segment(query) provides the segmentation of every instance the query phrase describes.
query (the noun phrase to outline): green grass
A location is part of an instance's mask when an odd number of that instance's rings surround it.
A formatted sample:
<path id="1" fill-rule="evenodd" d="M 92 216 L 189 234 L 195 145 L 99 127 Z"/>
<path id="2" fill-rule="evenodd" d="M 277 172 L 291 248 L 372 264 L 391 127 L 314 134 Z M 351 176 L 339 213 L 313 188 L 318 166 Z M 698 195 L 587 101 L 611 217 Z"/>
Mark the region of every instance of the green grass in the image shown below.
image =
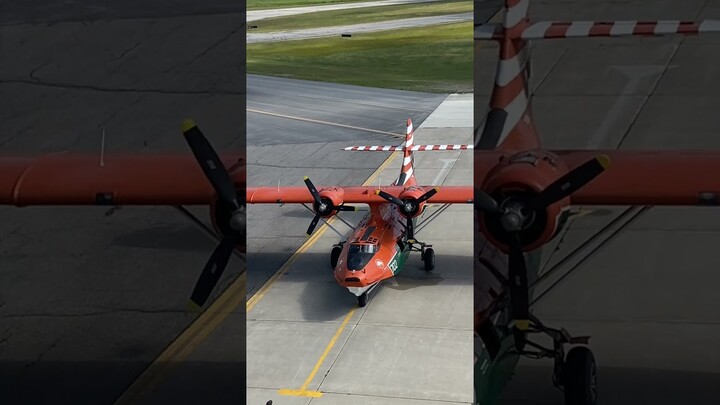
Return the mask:
<path id="1" fill-rule="evenodd" d="M 371 1 L 369 0 L 247 0 L 247 10 L 260 9 L 265 9 L 278 8 L 322 5 L 344 3 L 348 3 L 364 1 Z"/>
<path id="2" fill-rule="evenodd" d="M 473 22 L 452 24 L 355 35 L 350 38 L 335 37 L 309 40 L 254 44 L 247 46 L 247 73 L 376 87 L 444 93 L 473 91 Z"/>
<path id="3" fill-rule="evenodd" d="M 397 19 L 422 17 L 469 12 L 473 11 L 473 2 L 466 0 L 444 0 L 437 2 L 352 9 L 346 10 L 337 10 L 261 20 L 254 23 L 259 27 L 250 32 L 262 32 L 310 28 L 385 21 Z"/>

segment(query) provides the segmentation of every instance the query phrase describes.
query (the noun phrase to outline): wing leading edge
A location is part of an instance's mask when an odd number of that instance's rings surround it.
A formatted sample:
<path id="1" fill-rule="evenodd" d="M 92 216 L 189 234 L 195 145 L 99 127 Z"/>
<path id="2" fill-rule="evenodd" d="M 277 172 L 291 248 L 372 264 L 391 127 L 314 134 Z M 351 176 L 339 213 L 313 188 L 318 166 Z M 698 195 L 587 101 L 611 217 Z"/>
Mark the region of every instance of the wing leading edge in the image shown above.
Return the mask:
<path id="1" fill-rule="evenodd" d="M 253 187 L 247 189 L 247 202 L 251 204 L 283 203 L 313 203 L 313 198 L 307 188 L 302 186 L 292 187 Z M 336 186 L 335 188 L 342 189 L 343 195 L 342 199 L 343 203 L 356 204 L 367 204 L 388 203 L 384 199 L 375 193 L 379 189 L 398 197 L 406 188 L 401 186 L 384 186 L 379 188 L 375 186 Z M 473 186 L 440 186 L 438 192 L 429 198 L 428 202 L 441 203 L 473 203 Z M 420 186 L 425 190 L 430 190 L 435 186 Z"/>
<path id="2" fill-rule="evenodd" d="M 21 206 L 34 205 L 204 205 L 213 202 L 215 198 L 214 192 L 194 157 L 190 154 L 160 155 L 106 155 L 102 167 L 97 156 L 60 153 L 39 157 L 0 157 L 0 204 Z M 236 166 L 242 170 L 232 170 L 234 183 L 238 187 L 245 187 L 244 166 L 237 156 L 226 155 L 221 158 L 226 167 Z"/>

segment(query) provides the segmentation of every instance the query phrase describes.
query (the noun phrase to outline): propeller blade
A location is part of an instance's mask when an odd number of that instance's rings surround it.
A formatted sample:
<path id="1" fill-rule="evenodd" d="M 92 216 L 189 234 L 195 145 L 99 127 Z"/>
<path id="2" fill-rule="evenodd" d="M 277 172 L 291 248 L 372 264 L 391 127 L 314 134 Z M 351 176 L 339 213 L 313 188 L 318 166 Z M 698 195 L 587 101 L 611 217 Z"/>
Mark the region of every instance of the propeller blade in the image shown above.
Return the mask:
<path id="1" fill-rule="evenodd" d="M 486 122 L 479 140 L 478 141 L 476 149 L 495 149 L 501 137 L 502 133 L 508 114 L 505 110 L 498 108 L 493 108 L 487 115 Z"/>
<path id="2" fill-rule="evenodd" d="M 382 198 L 401 207 L 404 205 L 404 202 L 398 198 L 386 192 L 381 190 L 377 190 L 376 193 L 378 195 Z"/>
<path id="3" fill-rule="evenodd" d="M 314 199 L 315 203 L 319 205 L 322 203 L 320 194 L 319 193 L 314 185 L 310 180 L 308 176 L 304 176 L 304 181 Z"/>
<path id="4" fill-rule="evenodd" d="M 558 179 L 547 187 L 528 203 L 527 207 L 531 210 L 542 209 L 570 195 L 591 181 L 605 170 L 610 165 L 610 158 L 606 155 L 601 155 L 584 163 Z"/>
<path id="5" fill-rule="evenodd" d="M 439 188 L 435 187 L 424 194 L 417 199 L 416 203 L 419 204 L 425 201 L 435 195 L 439 190 Z"/>
<path id="6" fill-rule="evenodd" d="M 308 236 L 312 235 L 313 232 L 318 222 L 319 222 L 320 216 L 319 214 L 316 214 L 311 222 L 309 227 L 306 233 L 307 233 Z"/>
<path id="7" fill-rule="evenodd" d="M 512 314 L 515 325 L 518 330 L 523 331 L 527 330 L 529 326 L 529 302 L 528 291 L 527 270 L 521 242 L 519 238 L 519 233 L 515 233 L 511 241 L 509 256 L 509 271 L 510 293 L 512 304 Z"/>
<path id="8" fill-rule="evenodd" d="M 218 196 L 228 203 L 233 205 L 236 210 L 239 206 L 236 189 L 230 177 L 229 173 L 209 142 L 202 133 L 196 124 L 191 120 L 184 120 L 181 126 L 184 137 L 206 176 L 212 185 Z"/>
<path id="9" fill-rule="evenodd" d="M 235 239 L 231 236 L 225 236 L 222 240 L 213 253 L 204 268 L 191 296 L 191 301 L 195 304 L 200 307 L 204 305 L 225 269 L 228 263 L 236 244 Z"/>
<path id="10" fill-rule="evenodd" d="M 499 208 L 497 202 L 488 194 L 481 190 L 476 190 L 474 198 L 474 204 L 475 208 L 481 211 L 486 213 L 497 214 L 501 214 L 502 212 Z"/>

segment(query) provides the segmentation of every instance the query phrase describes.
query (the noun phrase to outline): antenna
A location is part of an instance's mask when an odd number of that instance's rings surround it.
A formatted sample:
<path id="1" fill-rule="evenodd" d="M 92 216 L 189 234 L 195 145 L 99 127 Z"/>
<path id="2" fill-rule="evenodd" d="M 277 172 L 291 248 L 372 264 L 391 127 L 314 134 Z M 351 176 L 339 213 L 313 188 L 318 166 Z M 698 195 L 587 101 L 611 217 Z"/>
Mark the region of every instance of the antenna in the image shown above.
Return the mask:
<path id="1" fill-rule="evenodd" d="M 106 132 L 104 128 L 102 131 L 101 144 L 99 167 L 104 167 L 104 158 L 105 142 Z"/>

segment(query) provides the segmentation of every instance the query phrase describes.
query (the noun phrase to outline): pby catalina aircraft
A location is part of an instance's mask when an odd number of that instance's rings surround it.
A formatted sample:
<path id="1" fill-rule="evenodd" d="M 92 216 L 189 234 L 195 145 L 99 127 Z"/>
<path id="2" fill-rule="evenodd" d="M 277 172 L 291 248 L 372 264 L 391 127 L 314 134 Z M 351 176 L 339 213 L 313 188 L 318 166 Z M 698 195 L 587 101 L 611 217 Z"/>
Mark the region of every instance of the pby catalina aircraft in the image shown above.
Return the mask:
<path id="1" fill-rule="evenodd" d="M 325 187 L 318 190 L 309 178 L 305 178 L 306 187 L 275 187 L 247 188 L 247 203 L 292 203 L 313 204 L 312 210 L 316 213 L 307 231 L 308 236 L 312 234 L 320 218 L 327 218 L 341 211 L 353 211 L 357 208 L 345 204 L 367 204 L 370 210 L 355 228 L 352 234 L 348 239 L 333 246 L 330 256 L 330 262 L 336 281 L 358 297 L 358 302 L 361 307 L 366 305 L 369 293 L 383 281 L 397 275 L 402 269 L 411 251 L 419 251 L 426 271 L 434 270 L 436 257 L 431 246 L 415 239 L 416 220 L 423 213 L 427 203 L 446 204 L 473 202 L 472 186 L 419 186 L 415 180 L 413 151 L 428 151 L 472 149 L 472 145 L 415 145 L 412 121 L 408 119 L 404 146 L 356 146 L 344 148 L 349 151 L 383 151 L 388 152 L 403 151 L 403 161 L 399 175 L 392 185 L 387 187 L 365 186 L 339 187 L 335 186 Z M 433 214 L 426 222 L 438 217 Z M 442 207 L 435 212 L 443 212 Z"/>
<path id="2" fill-rule="evenodd" d="M 554 360 L 553 384 L 563 391 L 566 405 L 594 405 L 597 401 L 597 370 L 594 357 L 587 345 L 589 337 L 573 337 L 566 330 L 547 327 L 530 313 L 530 295 L 533 285 L 528 284 L 528 272 L 538 275 L 538 267 L 525 260 L 525 253 L 537 254 L 539 248 L 554 238 L 565 224 L 571 205 L 671 205 L 675 206 L 716 205 L 720 202 L 720 177 L 706 173 L 720 173 L 720 154 L 716 152 L 658 151 L 554 151 L 542 150 L 530 103 L 529 79 L 531 72 L 529 40 L 552 38 L 642 36 L 720 32 L 720 21 L 689 22 L 683 21 L 638 22 L 634 21 L 600 22 L 531 22 L 528 17 L 528 0 L 505 0 L 503 24 L 488 24 L 475 27 L 474 40 L 496 40 L 499 44 L 499 59 L 488 113 L 474 151 L 475 184 L 479 185 L 475 195 L 476 222 L 475 312 L 476 353 L 475 362 L 475 387 L 476 403 L 495 404 L 506 382 L 511 376 L 520 356 L 531 358 L 550 358 Z M 553 340 L 553 347 L 545 347 L 529 339 L 533 334 L 545 334 Z M 568 344 L 574 346 L 566 355 L 565 348 Z"/>
<path id="3" fill-rule="evenodd" d="M 248 188 L 246 195 L 238 191 L 245 188 L 245 162 L 236 156 L 219 157 L 196 125 L 188 119 L 182 126 L 184 135 L 195 157 L 178 155 L 107 155 L 100 166 L 96 156 L 61 154 L 38 157 L 0 157 L 0 203 L 19 206 L 38 205 L 166 205 L 175 206 L 198 225 L 203 226 L 183 205 L 209 205 L 212 221 L 222 239 L 206 265 L 191 296 L 191 302 L 199 306 L 204 304 L 228 263 L 233 250 L 245 251 L 245 202 L 278 204 L 291 203 L 312 204 L 315 215 L 307 231 L 310 236 L 321 218 L 329 218 L 341 211 L 356 210 L 351 204 L 366 204 L 371 208 L 348 240 L 342 241 L 332 248 L 330 259 L 337 282 L 356 295 L 360 306 L 366 305 L 369 292 L 381 282 L 400 272 L 411 250 L 421 252 L 426 270 L 432 270 L 436 264 L 432 246 L 415 239 L 416 218 L 422 214 L 427 203 L 445 204 L 473 202 L 472 186 L 421 186 L 415 181 L 413 151 L 469 149 L 469 145 L 413 145 L 413 123 L 408 119 L 405 146 L 350 147 L 345 149 L 359 151 L 403 151 L 404 158 L 399 177 L 390 187 L 359 186 L 343 187 L 336 186 L 317 188 L 309 178 L 305 178 L 305 187 L 266 187 Z"/>

